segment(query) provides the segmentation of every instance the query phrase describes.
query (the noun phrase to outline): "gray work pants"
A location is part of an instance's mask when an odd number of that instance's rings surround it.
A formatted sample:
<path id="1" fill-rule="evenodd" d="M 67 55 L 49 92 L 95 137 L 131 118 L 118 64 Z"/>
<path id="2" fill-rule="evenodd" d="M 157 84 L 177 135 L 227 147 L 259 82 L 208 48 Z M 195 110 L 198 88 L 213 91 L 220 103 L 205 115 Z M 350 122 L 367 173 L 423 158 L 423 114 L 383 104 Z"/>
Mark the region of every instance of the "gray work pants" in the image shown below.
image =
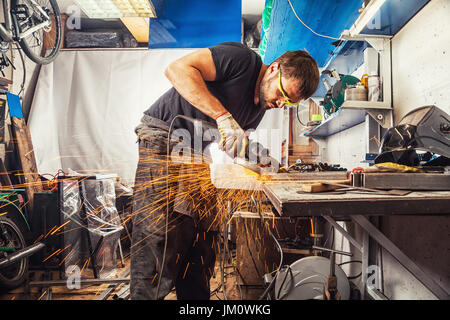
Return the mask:
<path id="1" fill-rule="evenodd" d="M 139 146 L 139 160 L 137 169 L 133 199 L 132 234 L 131 255 L 131 276 L 130 291 L 132 300 L 151 300 L 162 299 L 175 287 L 178 300 L 206 300 L 210 298 L 210 289 L 209 282 L 212 275 L 215 262 L 216 236 L 217 231 L 208 231 L 204 223 L 199 223 L 195 214 L 191 216 L 174 211 L 172 203 L 167 211 L 167 180 L 166 155 L 161 155 L 147 147 L 145 141 L 140 141 Z M 179 187 L 171 178 L 170 191 L 171 195 L 179 191 Z M 169 218 L 168 231 L 166 239 L 166 218 Z M 157 292 L 158 281 L 160 281 L 158 296 L 156 296 Z M 164 257 L 164 248 L 167 239 L 165 258 Z M 162 270 L 162 263 L 164 259 L 164 269 Z"/>

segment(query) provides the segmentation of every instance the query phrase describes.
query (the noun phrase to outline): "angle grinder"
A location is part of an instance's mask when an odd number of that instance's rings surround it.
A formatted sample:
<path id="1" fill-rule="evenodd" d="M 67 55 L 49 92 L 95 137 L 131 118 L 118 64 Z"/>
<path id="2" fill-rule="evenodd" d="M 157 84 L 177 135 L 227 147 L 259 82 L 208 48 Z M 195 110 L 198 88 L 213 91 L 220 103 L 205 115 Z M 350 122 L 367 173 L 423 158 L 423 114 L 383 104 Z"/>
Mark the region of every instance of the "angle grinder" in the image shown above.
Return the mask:
<path id="1" fill-rule="evenodd" d="M 280 163 L 274 158 L 269 155 L 269 150 L 263 147 L 263 145 L 255 141 L 250 141 L 244 157 L 234 156 L 233 163 L 237 164 L 258 174 L 265 173 L 275 173 L 279 172 L 280 168 Z M 201 123 L 202 128 L 205 130 L 217 130 L 217 128 L 214 124 L 201 119 L 197 119 L 182 115 L 178 115 L 177 117 L 182 118 L 189 121 L 194 124 L 196 123 Z"/>
<path id="2" fill-rule="evenodd" d="M 271 157 L 268 149 L 263 147 L 263 145 L 255 141 L 249 141 L 249 146 L 245 156 L 245 158 L 235 157 L 233 162 L 242 166 L 258 174 L 267 173 L 277 173 L 284 169 L 280 168 L 280 164 L 275 158 Z"/>

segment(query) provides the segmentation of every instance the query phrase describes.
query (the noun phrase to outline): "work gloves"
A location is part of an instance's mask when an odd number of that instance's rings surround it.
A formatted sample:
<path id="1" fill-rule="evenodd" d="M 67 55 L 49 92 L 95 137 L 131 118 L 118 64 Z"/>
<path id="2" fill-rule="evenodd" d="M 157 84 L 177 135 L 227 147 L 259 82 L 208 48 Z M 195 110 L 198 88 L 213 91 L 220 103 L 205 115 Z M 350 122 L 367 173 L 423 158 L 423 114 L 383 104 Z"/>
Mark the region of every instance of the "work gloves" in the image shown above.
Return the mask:
<path id="1" fill-rule="evenodd" d="M 227 112 L 216 119 L 218 129 L 221 135 L 221 139 L 219 143 L 219 148 L 224 151 L 233 158 L 238 157 L 245 158 L 248 152 L 248 148 L 249 142 L 248 138 L 245 132 L 236 121 L 229 112 Z"/>

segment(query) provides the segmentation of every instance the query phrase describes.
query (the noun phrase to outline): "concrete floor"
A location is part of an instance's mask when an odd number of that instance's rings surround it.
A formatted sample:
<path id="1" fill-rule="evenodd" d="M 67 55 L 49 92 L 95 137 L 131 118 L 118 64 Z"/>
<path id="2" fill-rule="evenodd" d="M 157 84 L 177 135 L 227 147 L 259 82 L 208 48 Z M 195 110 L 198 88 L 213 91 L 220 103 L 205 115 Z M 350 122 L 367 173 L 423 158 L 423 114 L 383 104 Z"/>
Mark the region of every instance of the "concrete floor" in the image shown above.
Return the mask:
<path id="1" fill-rule="evenodd" d="M 99 295 L 110 285 L 106 284 L 103 284 L 101 285 L 96 285 L 83 287 L 80 289 L 69 289 L 65 286 L 56 286 L 51 288 L 51 300 L 96 300 Z M 215 269 L 215 277 L 211 278 L 211 300 L 225 300 L 221 286 L 221 271 L 219 262 L 217 262 Z M 225 279 L 226 296 L 227 300 L 241 300 L 241 296 L 237 286 L 236 285 L 236 278 L 233 272 L 224 277 Z M 0 300 L 25 300 L 25 287 L 22 286 L 11 291 L 0 293 Z M 32 289 L 30 300 L 46 300 L 48 297 L 36 288 Z M 113 296 L 124 288 L 127 284 L 120 284 L 115 289 L 108 297 L 107 300 L 113 300 Z M 125 259 L 125 266 L 118 269 L 116 277 L 120 277 L 121 273 L 125 271 L 129 266 L 130 262 L 129 259 Z M 175 292 L 173 291 L 166 296 L 165 300 L 177 300 Z M 35 271 L 35 279 L 38 279 L 42 272 L 38 271 Z M 57 272 L 53 278 L 57 279 Z"/>

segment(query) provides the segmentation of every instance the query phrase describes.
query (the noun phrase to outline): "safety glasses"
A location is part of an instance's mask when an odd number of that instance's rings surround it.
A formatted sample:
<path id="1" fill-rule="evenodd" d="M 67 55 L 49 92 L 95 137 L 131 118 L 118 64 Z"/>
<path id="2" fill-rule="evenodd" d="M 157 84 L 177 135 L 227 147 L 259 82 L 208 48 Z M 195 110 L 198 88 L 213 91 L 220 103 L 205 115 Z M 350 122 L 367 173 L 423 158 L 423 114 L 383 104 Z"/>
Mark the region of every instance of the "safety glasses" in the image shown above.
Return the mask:
<path id="1" fill-rule="evenodd" d="M 299 104 L 297 103 L 295 103 L 291 101 L 291 100 L 287 95 L 283 89 L 281 82 L 281 76 L 282 78 L 281 71 L 281 65 L 279 68 L 278 85 L 278 87 L 284 98 L 285 99 L 283 101 L 284 105 L 295 107 Z"/>

